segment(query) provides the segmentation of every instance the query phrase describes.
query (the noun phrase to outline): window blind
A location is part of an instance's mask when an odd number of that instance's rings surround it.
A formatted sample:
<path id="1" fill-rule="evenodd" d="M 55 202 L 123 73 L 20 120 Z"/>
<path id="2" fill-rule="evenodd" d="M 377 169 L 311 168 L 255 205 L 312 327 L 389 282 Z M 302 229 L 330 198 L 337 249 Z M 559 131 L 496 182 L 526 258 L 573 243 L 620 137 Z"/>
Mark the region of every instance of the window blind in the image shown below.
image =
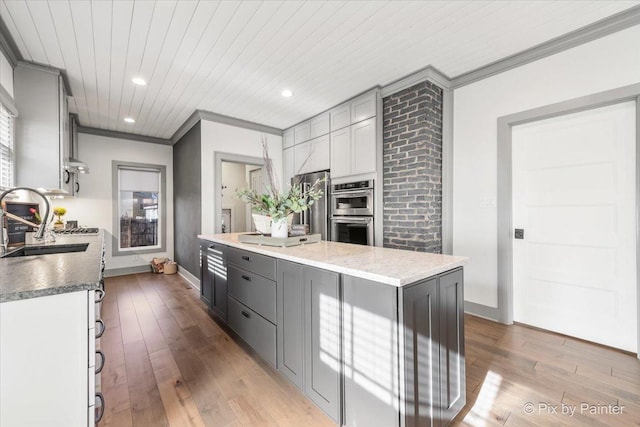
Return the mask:
<path id="1" fill-rule="evenodd" d="M 14 117 L 4 105 L 0 104 L 0 189 L 8 189 L 14 186 Z"/>
<path id="2" fill-rule="evenodd" d="M 159 192 L 160 188 L 160 172 L 157 170 L 120 168 L 119 172 L 120 176 L 120 181 L 119 186 L 121 191 L 150 192 Z"/>

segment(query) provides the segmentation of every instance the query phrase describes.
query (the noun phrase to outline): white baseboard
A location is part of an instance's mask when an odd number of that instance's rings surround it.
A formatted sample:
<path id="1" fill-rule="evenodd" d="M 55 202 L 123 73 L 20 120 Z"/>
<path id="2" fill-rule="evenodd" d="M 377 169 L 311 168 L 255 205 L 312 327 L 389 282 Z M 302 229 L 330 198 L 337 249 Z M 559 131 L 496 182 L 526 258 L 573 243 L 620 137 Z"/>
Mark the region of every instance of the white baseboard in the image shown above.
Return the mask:
<path id="1" fill-rule="evenodd" d="M 464 309 L 466 313 L 489 320 L 493 321 L 498 322 L 498 309 L 494 307 L 491 307 L 468 301 L 464 301 Z"/>
<path id="2" fill-rule="evenodd" d="M 178 274 L 182 277 L 193 287 L 199 291 L 200 289 L 200 281 L 199 279 L 184 268 L 178 264 Z"/>

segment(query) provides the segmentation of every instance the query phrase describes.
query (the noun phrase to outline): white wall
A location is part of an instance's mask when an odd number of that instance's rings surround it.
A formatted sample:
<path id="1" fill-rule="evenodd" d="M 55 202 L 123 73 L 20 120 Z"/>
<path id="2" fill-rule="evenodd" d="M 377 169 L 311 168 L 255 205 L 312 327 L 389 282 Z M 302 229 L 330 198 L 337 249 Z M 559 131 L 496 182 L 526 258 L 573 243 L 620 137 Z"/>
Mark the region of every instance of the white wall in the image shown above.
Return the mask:
<path id="1" fill-rule="evenodd" d="M 0 53 L 0 85 L 8 92 L 11 97 L 14 97 L 13 69 L 11 65 L 1 50 Z"/>
<path id="2" fill-rule="evenodd" d="M 201 152 L 202 182 L 202 222 L 201 233 L 206 234 L 214 233 L 214 213 L 220 211 L 214 204 L 214 152 L 228 153 L 262 158 L 261 132 L 246 129 L 204 120 L 201 123 L 201 130 L 202 148 Z M 270 155 L 282 186 L 282 137 L 266 133 Z"/>
<path id="3" fill-rule="evenodd" d="M 147 265 L 153 257 L 166 257 L 173 258 L 173 164 L 172 147 L 163 145 L 86 134 L 80 133 L 78 143 L 78 157 L 89 165 L 90 174 L 79 176 L 80 188 L 79 198 L 55 200 L 53 204 L 67 208 L 66 220 L 78 220 L 80 225 L 103 228 L 106 232 L 106 270 L 112 269 Z M 166 252 L 140 255 L 112 256 L 112 241 L 111 237 L 114 233 L 112 214 L 112 160 L 166 165 L 166 184 L 167 192 L 165 199 L 167 216 L 166 221 Z"/>
<path id="4" fill-rule="evenodd" d="M 577 47 L 463 87 L 454 91 L 453 231 L 453 254 L 471 256 L 471 261 L 465 271 L 465 300 L 493 307 L 497 307 L 497 222 L 495 202 L 497 195 L 497 117 L 640 82 L 640 26 L 636 26 Z"/>

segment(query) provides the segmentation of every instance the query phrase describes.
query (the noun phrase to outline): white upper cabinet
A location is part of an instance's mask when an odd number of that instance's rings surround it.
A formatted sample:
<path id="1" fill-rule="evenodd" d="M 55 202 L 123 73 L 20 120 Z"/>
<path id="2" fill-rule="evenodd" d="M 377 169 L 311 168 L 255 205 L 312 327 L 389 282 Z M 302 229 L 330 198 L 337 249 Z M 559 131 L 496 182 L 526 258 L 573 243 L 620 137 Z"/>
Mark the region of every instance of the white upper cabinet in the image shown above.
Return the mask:
<path id="1" fill-rule="evenodd" d="M 70 194 L 71 184 L 70 174 L 66 171 L 65 164 L 69 156 L 69 117 L 64 83 L 59 71 L 28 64 L 20 64 L 16 69 L 14 81 L 15 101 L 20 114 L 16 121 L 16 140 L 20 149 L 16 151 L 16 185 L 45 189 L 46 193 L 63 195 Z"/>
<path id="2" fill-rule="evenodd" d="M 311 126 L 309 120 L 293 128 L 295 145 L 311 139 Z"/>
<path id="3" fill-rule="evenodd" d="M 330 111 L 331 131 L 334 131 L 349 126 L 351 123 L 350 103 L 346 103 L 337 107 Z"/>
<path id="4" fill-rule="evenodd" d="M 284 174 L 283 173 L 284 186 L 283 187 L 286 192 L 291 186 L 291 178 L 296 175 L 294 152 L 294 147 L 290 147 L 283 150 L 283 166 Z"/>
<path id="5" fill-rule="evenodd" d="M 326 135 L 294 146 L 294 154 L 295 174 L 302 173 L 306 173 L 329 169 L 330 165 L 330 150 L 329 135 Z"/>
<path id="6" fill-rule="evenodd" d="M 322 136 L 314 139 L 310 141 L 312 145 L 311 149 L 312 163 L 312 169 L 308 172 L 313 172 L 322 170 L 326 170 L 330 168 L 330 134 L 326 134 Z"/>
<path id="7" fill-rule="evenodd" d="M 294 135 L 294 130 L 295 129 L 292 128 L 285 130 L 283 134 L 283 149 L 285 149 L 291 147 L 295 144 Z"/>
<path id="8" fill-rule="evenodd" d="M 316 138 L 328 134 L 330 131 L 330 113 L 324 113 L 310 120 L 310 138 Z"/>
<path id="9" fill-rule="evenodd" d="M 353 124 L 361 121 L 367 119 L 376 115 L 376 97 L 377 93 L 373 92 L 362 97 L 356 99 L 351 102 L 351 124 Z"/>
<path id="10" fill-rule="evenodd" d="M 376 119 L 375 117 L 351 126 L 331 133 L 331 162 L 330 166 L 332 179 L 333 178 L 376 172 Z"/>
<path id="11" fill-rule="evenodd" d="M 375 172 L 376 168 L 376 118 L 374 117 L 351 126 L 351 174 L 354 175 Z"/>
<path id="12" fill-rule="evenodd" d="M 312 142 L 308 141 L 303 143 L 295 145 L 293 148 L 294 150 L 294 175 L 308 172 L 311 161 L 310 157 L 311 149 L 311 143 Z"/>
<path id="13" fill-rule="evenodd" d="M 347 176 L 350 174 L 350 161 L 351 157 L 350 152 L 350 128 L 347 127 L 342 129 L 332 132 L 330 136 L 330 160 L 331 158 L 330 166 L 332 178 Z"/>

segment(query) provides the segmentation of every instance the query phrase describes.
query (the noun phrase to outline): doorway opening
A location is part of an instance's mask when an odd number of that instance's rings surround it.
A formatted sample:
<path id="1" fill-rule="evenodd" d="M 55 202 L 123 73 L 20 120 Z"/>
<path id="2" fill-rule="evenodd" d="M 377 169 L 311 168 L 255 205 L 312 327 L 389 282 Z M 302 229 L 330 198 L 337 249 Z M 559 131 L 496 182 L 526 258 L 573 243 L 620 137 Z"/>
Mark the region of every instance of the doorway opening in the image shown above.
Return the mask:
<path id="1" fill-rule="evenodd" d="M 264 192 L 264 162 L 262 158 L 215 152 L 214 161 L 215 176 L 214 189 L 214 228 L 216 233 L 234 233 L 255 231 L 252 219 L 250 206 L 236 197 L 236 190 L 243 188 L 249 188 L 254 189 L 260 193 Z"/>

